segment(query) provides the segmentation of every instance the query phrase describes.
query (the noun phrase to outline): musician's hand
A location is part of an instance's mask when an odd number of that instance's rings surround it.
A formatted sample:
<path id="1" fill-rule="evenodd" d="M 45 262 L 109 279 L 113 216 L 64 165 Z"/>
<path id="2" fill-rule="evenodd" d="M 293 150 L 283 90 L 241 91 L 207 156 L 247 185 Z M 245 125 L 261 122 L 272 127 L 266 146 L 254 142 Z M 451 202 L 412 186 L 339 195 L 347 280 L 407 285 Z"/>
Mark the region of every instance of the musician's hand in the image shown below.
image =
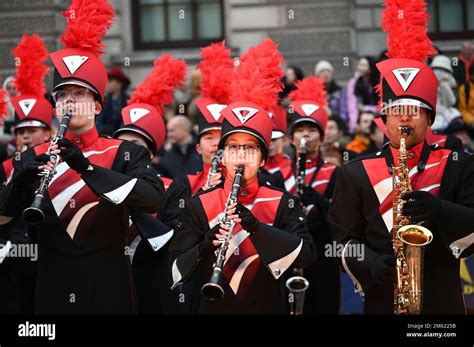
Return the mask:
<path id="1" fill-rule="evenodd" d="M 67 163 L 71 169 L 75 170 L 77 173 L 82 174 L 90 166 L 90 162 L 82 153 L 78 146 L 71 142 L 70 140 L 63 138 L 58 141 L 58 145 L 61 151 L 60 155 L 63 161 Z"/>
<path id="2" fill-rule="evenodd" d="M 23 162 L 15 160 L 13 160 L 14 173 L 12 181 L 14 185 L 25 187 L 34 183 L 40 179 L 39 173 L 44 169 L 48 169 L 52 170 L 54 166 L 51 162 L 49 154 L 44 153 L 27 159 Z"/>
<path id="3" fill-rule="evenodd" d="M 203 240 L 200 245 L 200 254 L 203 255 L 207 255 L 215 251 L 218 244 L 214 244 L 214 242 L 220 242 L 216 240 L 216 234 L 219 230 L 220 225 L 216 225 L 205 234 Z"/>
<path id="4" fill-rule="evenodd" d="M 303 189 L 303 193 L 301 197 L 300 195 L 300 200 L 302 204 L 306 207 L 306 206 L 315 205 L 320 198 L 320 194 L 313 188 L 305 185 Z"/>
<path id="5" fill-rule="evenodd" d="M 409 193 L 404 194 L 401 198 L 406 201 L 403 206 L 402 214 L 410 217 L 410 222 L 416 224 L 425 221 L 429 221 L 435 218 L 440 212 L 442 208 L 442 203 L 441 199 L 435 196 L 428 192 L 424 191 L 414 191 Z"/>
<path id="6" fill-rule="evenodd" d="M 396 265 L 396 258 L 392 255 L 379 254 L 375 259 L 372 269 L 372 278 L 376 284 L 381 285 L 392 285 L 395 281 L 396 273 L 395 269 Z"/>
<path id="7" fill-rule="evenodd" d="M 211 174 L 209 185 L 208 186 L 206 181 L 206 183 L 202 188 L 204 191 L 209 189 L 220 184 L 222 182 L 221 177 L 222 179 L 222 174 L 219 172 Z"/>
<path id="8" fill-rule="evenodd" d="M 228 232 L 229 228 L 224 224 L 222 222 L 219 226 L 218 233 L 217 232 L 215 236 L 216 236 L 217 240 L 214 240 L 213 243 L 214 246 L 220 246 L 227 236 L 229 231 Z"/>
<path id="9" fill-rule="evenodd" d="M 237 203 L 235 208 L 233 209 L 233 213 L 236 213 L 238 217 L 234 221 L 241 224 L 242 228 L 252 234 L 256 233 L 259 229 L 260 223 L 257 218 L 253 215 L 251 211 L 243 205 L 239 203 Z"/>

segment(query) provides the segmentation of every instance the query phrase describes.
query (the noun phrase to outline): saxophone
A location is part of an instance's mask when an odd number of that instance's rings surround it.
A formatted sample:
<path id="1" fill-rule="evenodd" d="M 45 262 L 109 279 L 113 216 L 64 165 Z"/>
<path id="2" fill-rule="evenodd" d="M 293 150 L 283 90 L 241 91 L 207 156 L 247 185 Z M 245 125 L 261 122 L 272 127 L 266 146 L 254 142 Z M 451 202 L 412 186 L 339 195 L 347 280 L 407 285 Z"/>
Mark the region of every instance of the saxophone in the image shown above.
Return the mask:
<path id="1" fill-rule="evenodd" d="M 409 217 L 402 215 L 402 211 L 404 200 L 400 199 L 402 195 L 412 191 L 409 176 L 409 169 L 407 163 L 406 138 L 411 132 L 411 128 L 402 125 L 399 129 L 402 135 L 400 143 L 398 162 L 398 166 L 392 167 L 393 189 L 393 228 L 392 233 L 394 254 L 396 258 L 396 282 L 394 288 L 394 314 L 398 315 L 405 314 L 420 314 L 422 307 L 423 281 L 423 259 L 424 247 L 432 241 L 433 237 L 432 233 L 426 228 L 422 226 L 410 224 Z"/>

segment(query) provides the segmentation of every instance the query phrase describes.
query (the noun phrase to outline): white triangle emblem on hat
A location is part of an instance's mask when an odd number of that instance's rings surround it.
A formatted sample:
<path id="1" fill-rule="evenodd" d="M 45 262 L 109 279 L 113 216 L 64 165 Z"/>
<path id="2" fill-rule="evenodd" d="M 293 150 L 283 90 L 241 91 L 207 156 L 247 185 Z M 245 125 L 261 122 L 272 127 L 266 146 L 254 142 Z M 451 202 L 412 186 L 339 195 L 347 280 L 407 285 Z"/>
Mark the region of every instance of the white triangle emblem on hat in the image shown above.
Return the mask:
<path id="1" fill-rule="evenodd" d="M 242 124 L 244 124 L 246 122 L 258 112 L 258 109 L 257 109 L 250 107 L 240 107 L 232 109 L 232 112 L 235 114 Z"/>
<path id="2" fill-rule="evenodd" d="M 143 117 L 150 113 L 151 112 L 147 109 L 141 108 L 134 108 L 130 110 L 130 118 L 132 122 L 133 123 L 134 123 Z"/>
<path id="3" fill-rule="evenodd" d="M 399 68 L 392 70 L 392 71 L 397 80 L 405 92 L 409 87 L 417 75 L 420 70 L 419 68 Z"/>
<path id="4" fill-rule="evenodd" d="M 306 115 L 309 116 L 320 108 L 318 105 L 314 104 L 305 104 L 301 105 L 301 108 Z"/>
<path id="5" fill-rule="evenodd" d="M 89 58 L 88 56 L 74 55 L 70 55 L 72 56 L 63 57 L 62 59 L 71 74 L 74 74 Z"/>
<path id="6" fill-rule="evenodd" d="M 31 111 L 36 103 L 38 101 L 35 99 L 24 99 L 18 102 L 18 103 L 23 112 L 25 116 L 28 116 Z"/>
<path id="7" fill-rule="evenodd" d="M 221 104 L 210 104 L 206 106 L 206 107 L 212 116 L 215 120 L 216 121 L 218 121 L 221 116 L 221 111 L 227 107 L 227 105 Z"/>

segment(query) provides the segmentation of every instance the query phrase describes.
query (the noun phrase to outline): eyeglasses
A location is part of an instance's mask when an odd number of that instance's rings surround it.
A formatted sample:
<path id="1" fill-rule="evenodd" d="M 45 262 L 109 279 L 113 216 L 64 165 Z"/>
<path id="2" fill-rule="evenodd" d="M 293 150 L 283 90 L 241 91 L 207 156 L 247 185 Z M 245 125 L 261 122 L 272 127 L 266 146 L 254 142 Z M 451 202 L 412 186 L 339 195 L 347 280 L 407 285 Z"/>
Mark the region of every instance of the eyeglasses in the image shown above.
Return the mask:
<path id="1" fill-rule="evenodd" d="M 229 152 L 233 154 L 236 153 L 242 148 L 245 154 L 253 154 L 257 153 L 260 149 L 260 146 L 256 144 L 241 144 L 243 145 L 235 144 L 229 144 L 225 145 L 225 147 Z"/>
<path id="2" fill-rule="evenodd" d="M 54 101 L 57 102 L 61 102 L 65 101 L 68 97 L 69 95 L 75 101 L 84 101 L 89 92 L 89 90 L 84 88 L 79 88 L 81 89 L 76 89 L 69 91 L 61 90 L 52 92 L 52 96 Z"/>

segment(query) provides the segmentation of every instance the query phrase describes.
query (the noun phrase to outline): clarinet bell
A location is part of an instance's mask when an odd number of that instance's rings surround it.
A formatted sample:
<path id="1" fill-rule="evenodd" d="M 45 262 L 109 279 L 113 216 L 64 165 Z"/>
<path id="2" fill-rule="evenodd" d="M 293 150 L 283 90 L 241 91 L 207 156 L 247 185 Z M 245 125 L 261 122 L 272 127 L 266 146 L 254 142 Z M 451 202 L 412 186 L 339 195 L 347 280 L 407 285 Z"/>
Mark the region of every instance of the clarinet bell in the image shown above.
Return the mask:
<path id="1" fill-rule="evenodd" d="M 36 195 L 33 202 L 31 206 L 25 209 L 22 214 L 25 221 L 29 223 L 30 224 L 40 224 L 44 222 L 45 218 L 45 216 L 43 212 L 40 207 L 41 207 L 43 197 L 40 195 Z"/>

